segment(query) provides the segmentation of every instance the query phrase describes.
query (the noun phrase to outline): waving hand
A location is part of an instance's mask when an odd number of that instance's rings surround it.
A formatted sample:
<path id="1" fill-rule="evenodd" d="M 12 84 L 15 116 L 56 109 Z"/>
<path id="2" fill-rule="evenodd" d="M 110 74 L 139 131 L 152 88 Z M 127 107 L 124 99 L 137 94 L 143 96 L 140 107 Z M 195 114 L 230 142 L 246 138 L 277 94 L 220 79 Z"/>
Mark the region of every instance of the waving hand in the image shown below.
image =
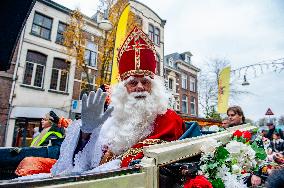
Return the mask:
<path id="1" fill-rule="evenodd" d="M 81 130 L 85 133 L 92 133 L 94 129 L 98 128 L 98 127 L 104 123 L 106 119 L 110 116 L 112 111 L 113 111 L 113 107 L 108 108 L 104 113 L 104 105 L 106 98 L 107 94 L 104 92 L 99 88 L 96 93 L 92 90 L 89 95 L 88 97 L 86 94 L 83 95 L 82 100 L 82 104 L 81 119 L 82 123 Z"/>

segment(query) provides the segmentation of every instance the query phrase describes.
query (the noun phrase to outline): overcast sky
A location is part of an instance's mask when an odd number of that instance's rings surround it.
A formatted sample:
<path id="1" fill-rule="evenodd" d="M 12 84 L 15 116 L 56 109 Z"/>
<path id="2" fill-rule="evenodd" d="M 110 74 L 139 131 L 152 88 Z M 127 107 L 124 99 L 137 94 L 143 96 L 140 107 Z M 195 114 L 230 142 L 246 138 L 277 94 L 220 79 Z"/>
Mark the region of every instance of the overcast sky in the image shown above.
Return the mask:
<path id="1" fill-rule="evenodd" d="M 166 20 L 165 31 L 165 55 L 171 53 L 189 51 L 193 54 L 193 64 L 202 69 L 205 63 L 212 58 L 224 58 L 230 61 L 233 69 L 260 62 L 284 58 L 284 1 L 280 0 L 217 0 L 149 0 L 139 0 L 156 12 L 161 18 Z M 264 73 L 255 77 L 251 74 L 247 74 L 250 85 L 243 88 L 253 94 L 239 97 L 239 101 L 230 101 L 230 105 L 241 105 L 247 118 L 255 120 L 263 117 L 268 107 L 270 107 L 276 116 L 284 115 L 284 70 L 280 73 L 276 73 L 271 70 L 264 70 Z M 72 9 L 79 7 L 84 14 L 91 16 L 96 12 L 98 0 L 54 0 L 58 3 Z"/>

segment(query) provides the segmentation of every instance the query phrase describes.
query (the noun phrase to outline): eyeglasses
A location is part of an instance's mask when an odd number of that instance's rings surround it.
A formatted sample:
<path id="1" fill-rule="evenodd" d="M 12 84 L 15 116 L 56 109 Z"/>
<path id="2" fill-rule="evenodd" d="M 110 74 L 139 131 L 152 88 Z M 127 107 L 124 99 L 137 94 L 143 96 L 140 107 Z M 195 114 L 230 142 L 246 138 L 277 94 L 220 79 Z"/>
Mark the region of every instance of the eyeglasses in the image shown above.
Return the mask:
<path id="1" fill-rule="evenodd" d="M 144 78 L 138 79 L 136 78 L 131 80 L 127 83 L 125 84 L 128 85 L 132 87 L 133 87 L 137 86 L 139 82 L 144 86 L 149 86 L 151 83 L 151 81 L 146 78 Z"/>

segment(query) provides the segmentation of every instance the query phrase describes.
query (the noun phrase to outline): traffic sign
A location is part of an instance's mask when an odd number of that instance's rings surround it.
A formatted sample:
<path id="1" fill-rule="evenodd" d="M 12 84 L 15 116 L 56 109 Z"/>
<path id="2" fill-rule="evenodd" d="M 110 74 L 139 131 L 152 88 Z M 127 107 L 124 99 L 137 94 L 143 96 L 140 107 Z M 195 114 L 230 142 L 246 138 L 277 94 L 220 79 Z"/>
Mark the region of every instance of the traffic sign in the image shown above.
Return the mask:
<path id="1" fill-rule="evenodd" d="M 82 103 L 81 100 L 72 100 L 72 105 L 71 112 L 77 113 L 81 113 L 81 107 Z"/>
<path id="2" fill-rule="evenodd" d="M 274 114 L 270 108 L 268 108 L 265 114 L 266 115 L 274 115 Z"/>

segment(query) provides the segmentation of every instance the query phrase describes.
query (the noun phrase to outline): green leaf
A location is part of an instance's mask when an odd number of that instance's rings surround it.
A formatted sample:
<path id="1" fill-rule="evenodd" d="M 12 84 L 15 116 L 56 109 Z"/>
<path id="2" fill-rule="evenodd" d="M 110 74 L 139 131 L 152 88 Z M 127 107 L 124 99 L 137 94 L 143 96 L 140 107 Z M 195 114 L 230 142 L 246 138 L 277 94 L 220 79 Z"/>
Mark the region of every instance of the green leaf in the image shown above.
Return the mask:
<path id="1" fill-rule="evenodd" d="M 216 150 L 215 154 L 216 160 L 221 163 L 222 163 L 229 157 L 229 153 L 223 146 L 219 146 Z"/>
<path id="2" fill-rule="evenodd" d="M 225 188 L 224 182 L 223 182 L 221 178 L 219 178 L 215 179 L 209 180 L 211 183 L 213 187 L 214 188 Z"/>
<path id="3" fill-rule="evenodd" d="M 267 155 L 264 149 L 258 146 L 256 142 L 253 142 L 251 146 L 252 148 L 256 153 L 255 155 L 257 159 L 262 160 L 266 159 Z"/>

